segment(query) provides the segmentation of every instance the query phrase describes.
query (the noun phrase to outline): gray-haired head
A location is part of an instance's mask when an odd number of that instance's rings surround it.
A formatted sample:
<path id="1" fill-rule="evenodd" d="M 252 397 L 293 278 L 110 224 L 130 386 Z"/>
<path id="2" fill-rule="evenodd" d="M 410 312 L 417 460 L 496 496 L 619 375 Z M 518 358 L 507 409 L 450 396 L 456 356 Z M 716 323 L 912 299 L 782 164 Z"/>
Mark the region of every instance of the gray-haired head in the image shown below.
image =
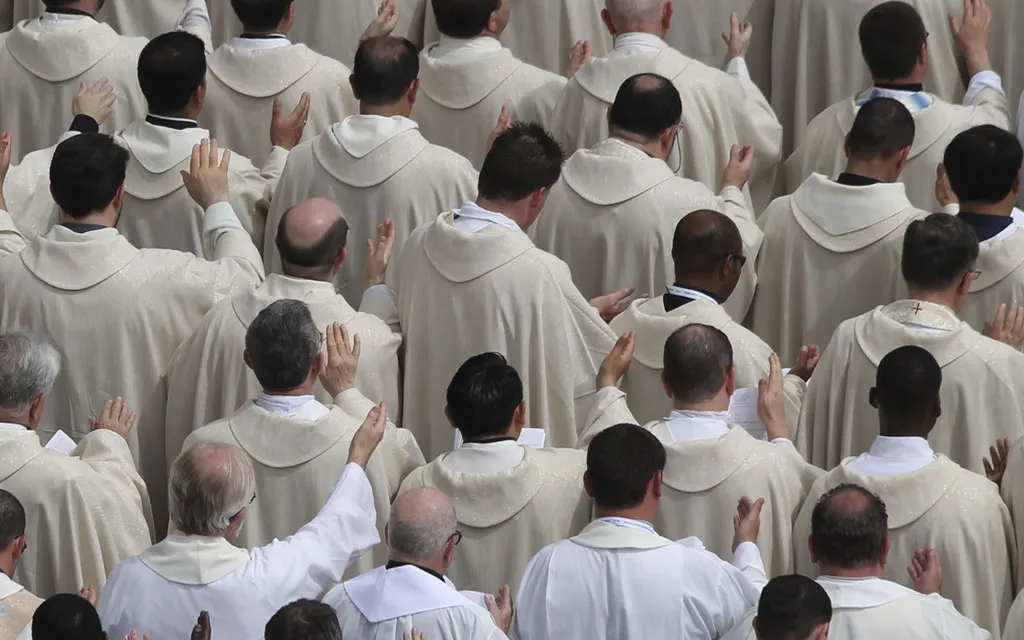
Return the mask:
<path id="1" fill-rule="evenodd" d="M 27 412 L 38 397 L 50 391 L 60 371 L 62 358 L 56 348 L 49 343 L 26 334 L 11 333 L 0 335 L 0 410 L 7 414 L 23 414 Z"/>
<path id="2" fill-rule="evenodd" d="M 618 25 L 629 25 L 657 20 L 661 16 L 666 0 L 605 0 L 605 6 L 613 21 Z"/>
<path id="3" fill-rule="evenodd" d="M 321 348 L 321 333 L 315 323 L 306 304 L 298 300 L 285 299 L 276 301 L 259 313 L 247 330 L 245 340 L 247 361 L 265 391 L 288 391 L 299 388 L 310 380 L 314 361 Z"/>
<path id="4" fill-rule="evenodd" d="M 392 505 L 388 524 L 387 539 L 391 559 L 415 562 L 426 565 L 437 565 L 448 549 L 448 544 L 456 530 L 457 524 L 455 508 L 450 498 L 438 489 L 430 487 L 423 487 L 401 494 Z"/>
<path id="5" fill-rule="evenodd" d="M 170 519 L 181 533 L 192 535 L 233 537 L 239 526 L 232 527 L 232 518 L 253 501 L 255 494 L 255 477 L 251 462 L 246 454 L 236 446 L 222 443 L 200 443 L 183 452 L 173 463 L 170 473 Z"/>

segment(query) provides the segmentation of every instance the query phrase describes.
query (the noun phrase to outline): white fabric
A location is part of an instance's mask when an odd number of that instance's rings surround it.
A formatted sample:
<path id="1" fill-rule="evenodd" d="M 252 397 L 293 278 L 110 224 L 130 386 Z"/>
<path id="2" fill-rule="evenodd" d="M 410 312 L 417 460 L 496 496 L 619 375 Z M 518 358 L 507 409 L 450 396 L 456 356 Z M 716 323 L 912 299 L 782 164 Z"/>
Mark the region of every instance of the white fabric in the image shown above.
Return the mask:
<path id="1" fill-rule="evenodd" d="M 669 416 L 667 421 L 669 434 L 674 442 L 689 442 L 714 439 L 724 436 L 729 430 L 729 412 L 721 412 L 691 411 L 674 410 Z"/>
<path id="2" fill-rule="evenodd" d="M 863 475 L 883 477 L 900 475 L 914 472 L 934 462 L 936 457 L 931 447 L 925 439 L 917 437 L 894 437 L 878 436 L 873 443 L 870 450 L 849 462 L 848 466 L 851 471 Z"/>
<path id="3" fill-rule="evenodd" d="M 434 58 L 449 57 L 453 60 L 470 60 L 483 54 L 499 52 L 502 48 L 502 44 L 498 39 L 487 36 L 482 36 L 466 39 L 454 38 L 442 35 L 439 42 L 429 50 L 429 57 Z"/>
<path id="4" fill-rule="evenodd" d="M 36 608 L 42 604 L 42 600 L 26 590 L 20 585 L 5 574 L 0 573 L 0 638 L 7 640 L 32 640 L 32 618 Z"/>
<path id="5" fill-rule="evenodd" d="M 498 473 L 512 468 L 521 463 L 525 454 L 525 448 L 515 441 L 504 441 L 485 443 L 466 442 L 460 447 L 445 456 L 445 464 L 455 472 L 476 474 L 487 473 Z"/>
<path id="6" fill-rule="evenodd" d="M 282 48 L 292 46 L 291 42 L 286 36 L 278 34 L 271 34 L 273 37 L 247 38 L 239 37 L 233 38 L 228 42 L 229 46 L 250 51 L 255 51 Z"/>
<path id="7" fill-rule="evenodd" d="M 279 416 L 292 417 L 303 420 L 315 421 L 329 414 L 329 409 L 317 400 L 314 395 L 290 396 L 271 395 L 260 391 L 255 402 L 260 407 Z"/>
<path id="8" fill-rule="evenodd" d="M 139 559 L 144 565 L 167 581 L 183 585 L 196 586 L 212 583 L 244 567 L 250 560 L 249 552 L 234 546 L 222 537 L 213 537 L 172 533 L 163 540 L 139 555 Z"/>
<path id="9" fill-rule="evenodd" d="M 615 37 L 614 46 L 614 50 L 629 54 L 647 51 L 659 52 L 668 46 L 662 39 L 655 35 L 647 33 L 630 32 Z"/>
<path id="10" fill-rule="evenodd" d="M 499 225 L 513 231 L 522 231 L 518 224 L 503 214 L 486 210 L 482 208 L 474 202 L 468 202 L 455 212 L 454 225 L 456 229 L 468 233 L 476 233 L 492 225 Z"/>
<path id="11" fill-rule="evenodd" d="M 418 128 L 418 124 L 408 118 L 401 116 L 386 117 L 375 115 L 366 115 L 361 114 L 348 117 L 333 127 L 334 132 L 344 149 L 355 158 L 361 159 L 368 155 L 396 136 L 411 130 Z"/>
<path id="12" fill-rule="evenodd" d="M 12 423 L 0 422 L 0 429 L 4 430 L 21 431 L 25 431 L 28 429 L 23 425 Z"/>

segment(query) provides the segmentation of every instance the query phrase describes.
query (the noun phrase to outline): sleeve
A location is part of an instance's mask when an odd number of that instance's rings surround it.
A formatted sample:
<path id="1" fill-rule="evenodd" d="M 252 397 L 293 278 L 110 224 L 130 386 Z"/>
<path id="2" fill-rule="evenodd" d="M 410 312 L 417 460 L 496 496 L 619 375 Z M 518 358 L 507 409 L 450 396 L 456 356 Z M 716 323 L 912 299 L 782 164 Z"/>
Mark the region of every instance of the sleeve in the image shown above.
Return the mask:
<path id="1" fill-rule="evenodd" d="M 365 290 L 359 306 L 359 312 L 373 315 L 379 318 L 387 324 L 393 333 L 401 333 L 400 318 L 396 300 L 396 294 L 389 289 L 387 285 L 380 284 L 372 286 Z"/>
<path id="2" fill-rule="evenodd" d="M 146 485 L 136 468 L 128 442 L 118 434 L 107 430 L 98 430 L 90 433 L 83 438 L 72 455 L 90 466 L 98 475 L 102 476 L 110 489 L 116 491 L 123 500 L 124 506 L 142 515 L 147 523 L 152 538 L 155 532 L 151 504 Z"/>
<path id="3" fill-rule="evenodd" d="M 206 0 L 188 0 L 185 5 L 175 25 L 175 30 L 188 32 L 202 40 L 207 54 L 213 52 L 212 39 L 212 24 Z"/>
<path id="4" fill-rule="evenodd" d="M 783 377 L 783 390 L 786 422 L 791 436 L 796 432 L 799 426 L 799 420 L 805 394 L 807 390 L 807 384 L 803 379 L 798 376 L 789 374 Z"/>
<path id="5" fill-rule="evenodd" d="M 0 257 L 19 253 L 27 246 L 27 242 L 22 234 L 18 231 L 10 214 L 6 211 L 0 209 Z"/>
<path id="6" fill-rule="evenodd" d="M 1011 108 L 998 75 L 991 71 L 978 73 L 972 78 L 964 99 L 964 106 L 972 108 L 971 125 L 976 126 L 986 124 L 991 124 L 1007 130 L 1012 130 Z"/>
<path id="7" fill-rule="evenodd" d="M 995 71 L 987 70 L 975 74 L 970 80 L 963 101 L 963 106 L 970 106 L 981 92 L 987 88 L 1002 93 L 1005 97 L 1005 91 L 1000 77 Z"/>
<path id="8" fill-rule="evenodd" d="M 215 292 L 224 295 L 228 295 L 245 285 L 260 283 L 264 277 L 263 263 L 250 235 L 244 229 L 230 204 L 222 202 L 213 205 L 206 210 L 203 220 L 203 238 L 207 253 L 212 256 L 213 261 L 196 259 L 191 267 L 211 283 Z"/>
<path id="9" fill-rule="evenodd" d="M 266 159 L 260 172 L 262 177 L 269 182 L 271 192 L 275 191 L 284 171 L 289 155 L 289 151 L 279 146 L 273 146 L 271 151 Z"/>
<path id="10" fill-rule="evenodd" d="M 586 449 L 592 439 L 602 431 L 617 424 L 639 424 L 628 407 L 626 393 L 615 387 L 605 387 L 586 397 L 577 401 L 577 410 L 585 416 L 585 420 L 581 422 L 582 428 L 579 432 L 579 439 L 577 443 L 577 448 Z"/>
<path id="11" fill-rule="evenodd" d="M 739 76 L 732 76 L 739 89 L 729 92 L 727 106 L 731 106 L 736 127 L 737 143 L 741 145 L 749 144 L 753 145 L 755 158 L 749 187 L 757 207 L 763 207 L 767 205 L 774 189 L 776 172 L 782 159 L 783 129 L 770 105 L 760 90 L 750 79 Z"/>
<path id="12" fill-rule="evenodd" d="M 759 592 L 768 582 L 767 574 L 760 551 L 756 544 L 752 542 L 742 542 L 735 550 L 733 556 L 733 566 L 740 570 L 750 581 Z"/>
<path id="13" fill-rule="evenodd" d="M 543 549 L 531 559 L 524 572 L 516 598 L 517 608 L 511 636 L 516 640 L 548 640 L 548 630 L 545 623 L 547 619 L 546 600 L 548 576 L 552 553 L 552 549 Z"/>
<path id="14" fill-rule="evenodd" d="M 748 66 L 745 60 L 742 56 L 738 56 L 729 60 L 726 66 L 726 72 L 731 76 L 752 81 Z"/>
<path id="15" fill-rule="evenodd" d="M 747 258 L 751 261 L 756 261 L 764 235 L 754 216 L 747 206 L 743 191 L 733 186 L 727 186 L 719 193 L 719 200 L 724 214 L 728 216 L 738 227 L 744 247 L 747 252 Z"/>

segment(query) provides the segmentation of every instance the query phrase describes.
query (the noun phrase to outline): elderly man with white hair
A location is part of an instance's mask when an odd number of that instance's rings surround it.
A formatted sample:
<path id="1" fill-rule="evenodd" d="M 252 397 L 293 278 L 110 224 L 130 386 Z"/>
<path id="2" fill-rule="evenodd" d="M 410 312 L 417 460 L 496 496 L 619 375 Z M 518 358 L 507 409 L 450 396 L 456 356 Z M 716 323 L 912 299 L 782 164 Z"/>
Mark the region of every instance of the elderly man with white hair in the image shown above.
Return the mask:
<path id="1" fill-rule="evenodd" d="M 389 563 L 338 586 L 324 596 L 323 601 L 335 609 L 342 624 L 343 637 L 364 640 L 401 640 L 416 628 L 431 640 L 497 640 L 505 637 L 511 627 L 513 611 L 509 585 L 502 585 L 497 598 L 475 592 L 460 592 L 445 575 L 453 560 L 455 549 L 463 535 L 458 531 L 455 508 L 450 498 L 435 487 L 420 487 L 400 495 L 393 504 L 385 534 L 389 548 Z"/>
<path id="2" fill-rule="evenodd" d="M 385 433 L 386 409 L 382 403 L 371 411 L 351 441 L 348 459 L 334 490 L 316 517 L 291 537 L 248 551 L 231 545 L 243 525 L 248 507 L 256 501 L 254 469 L 247 455 L 235 445 L 203 442 L 182 453 L 172 466 L 170 477 L 170 512 L 173 532 L 163 541 L 116 567 L 102 592 L 98 608 L 107 636 L 120 639 L 135 629 L 143 629 L 157 639 L 180 636 L 199 610 L 207 611 L 216 624 L 216 639 L 250 639 L 262 637 L 265 623 L 282 606 L 298 598 L 314 598 L 342 577 L 347 566 L 379 541 L 372 491 L 364 469 Z"/>
<path id="3" fill-rule="evenodd" d="M 144 481 L 137 474 L 126 438 L 136 419 L 119 399 L 105 404 L 99 418 L 88 421 L 92 430 L 69 455 L 43 446 L 37 433 L 46 401 L 61 367 L 61 356 L 54 346 L 25 334 L 0 334 L 0 488 L 18 497 L 23 505 L 32 530 L 33 544 L 23 555 L 14 578 L 29 591 L 44 598 L 59 592 L 76 592 L 85 584 L 101 585 L 117 563 L 145 549 L 150 543 L 150 506 Z"/>

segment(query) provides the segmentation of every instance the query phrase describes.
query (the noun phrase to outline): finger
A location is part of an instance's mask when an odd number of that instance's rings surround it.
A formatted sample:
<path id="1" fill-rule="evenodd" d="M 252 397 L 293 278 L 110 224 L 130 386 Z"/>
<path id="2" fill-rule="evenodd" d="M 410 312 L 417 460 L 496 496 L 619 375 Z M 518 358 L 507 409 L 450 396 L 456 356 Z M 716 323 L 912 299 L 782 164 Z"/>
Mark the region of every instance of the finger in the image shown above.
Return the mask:
<path id="1" fill-rule="evenodd" d="M 735 11 L 730 14 L 730 27 L 732 33 L 737 33 L 739 26 L 739 20 L 738 15 Z"/>
<path id="2" fill-rule="evenodd" d="M 758 516 L 761 512 L 765 503 L 765 498 L 760 498 L 753 504 L 753 510 Z"/>
<path id="3" fill-rule="evenodd" d="M 191 155 L 189 172 L 190 176 L 195 176 L 199 171 L 201 164 L 201 159 L 202 149 L 201 145 L 198 144 L 193 146 L 193 150 Z"/>
<path id="4" fill-rule="evenodd" d="M 137 415 L 135 412 L 130 412 L 125 422 L 125 425 L 128 432 L 132 430 L 136 423 Z"/>
<path id="5" fill-rule="evenodd" d="M 628 298 L 634 294 L 637 288 L 630 286 L 632 287 L 626 287 L 616 292 L 616 302 L 620 302 L 625 299 Z"/>
<path id="6" fill-rule="evenodd" d="M 988 458 L 983 458 L 983 462 L 984 470 L 986 475 L 994 475 L 994 470 L 990 464 Z"/>
<path id="7" fill-rule="evenodd" d="M 772 353 L 770 357 L 770 362 L 769 387 L 775 387 L 781 384 L 782 374 L 780 361 L 777 354 Z"/>
<path id="8" fill-rule="evenodd" d="M 209 167 L 212 168 L 217 167 L 222 165 L 218 143 L 217 143 L 216 139 L 211 139 L 210 143 L 209 160 Z"/>
<path id="9" fill-rule="evenodd" d="M 724 42 L 728 45 L 729 43 L 729 35 L 724 32 L 723 31 L 720 35 Z"/>
<path id="10" fill-rule="evenodd" d="M 1005 328 L 1006 317 L 1006 313 L 1007 309 L 1005 304 L 1001 304 L 998 309 L 993 325 L 996 331 L 1003 331 Z"/>
<path id="11" fill-rule="evenodd" d="M 351 353 L 352 358 L 358 361 L 360 357 L 361 349 L 361 343 L 360 339 L 358 335 L 354 335 L 352 343 L 353 343 L 353 347 Z"/>
<path id="12" fill-rule="evenodd" d="M 110 419 L 113 405 L 113 400 L 107 400 L 104 405 L 101 411 L 99 420 L 101 423 L 106 421 Z"/>

